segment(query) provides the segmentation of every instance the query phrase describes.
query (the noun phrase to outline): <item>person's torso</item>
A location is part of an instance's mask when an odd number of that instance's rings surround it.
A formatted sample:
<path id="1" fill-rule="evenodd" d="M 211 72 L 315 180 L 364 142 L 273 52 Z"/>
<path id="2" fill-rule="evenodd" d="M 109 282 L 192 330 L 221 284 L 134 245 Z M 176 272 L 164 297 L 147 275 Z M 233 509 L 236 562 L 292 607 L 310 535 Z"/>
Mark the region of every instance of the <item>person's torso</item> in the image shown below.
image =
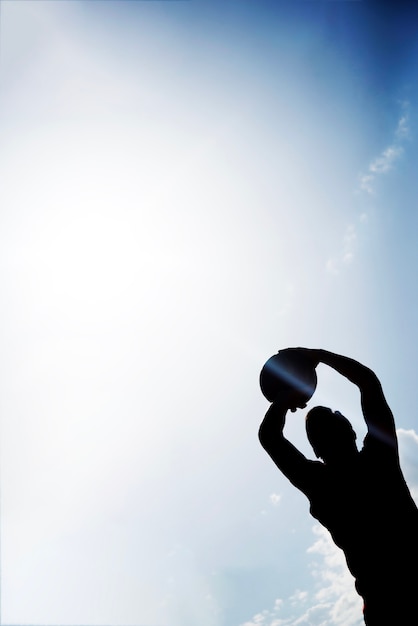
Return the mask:
<path id="1" fill-rule="evenodd" d="M 391 577 L 399 575 L 399 568 L 403 572 L 407 563 L 413 561 L 415 570 L 418 554 L 418 510 L 411 496 L 400 469 L 396 454 L 381 455 L 369 442 L 349 467 L 337 468 L 317 465 L 315 470 L 317 474 L 316 479 L 306 494 L 311 502 L 310 510 L 312 515 L 329 530 L 335 543 L 344 551 L 349 569 L 356 579 L 359 592 L 371 583 L 381 585 Z"/>

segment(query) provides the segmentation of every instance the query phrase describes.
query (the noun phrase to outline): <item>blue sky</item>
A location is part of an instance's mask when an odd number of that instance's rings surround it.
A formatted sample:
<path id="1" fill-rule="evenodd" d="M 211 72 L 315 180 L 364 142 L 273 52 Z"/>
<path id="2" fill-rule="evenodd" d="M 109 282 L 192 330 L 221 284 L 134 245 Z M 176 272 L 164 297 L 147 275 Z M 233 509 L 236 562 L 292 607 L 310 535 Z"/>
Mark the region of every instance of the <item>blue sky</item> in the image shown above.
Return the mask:
<path id="1" fill-rule="evenodd" d="M 416 226 L 417 168 L 417 47 L 411 27 L 415 17 L 406 3 L 290 1 L 274 2 L 43 2 L 1 1 L 1 263 L 3 348 L 1 358 L 2 437 L 1 498 L 1 620 L 8 624 L 143 626 L 359 626 L 362 608 L 340 555 L 309 514 L 307 500 L 287 484 L 259 445 L 256 432 L 267 407 L 258 387 L 258 374 L 265 360 L 280 348 L 295 345 L 324 348 L 352 356 L 376 370 L 397 420 L 404 471 L 413 492 L 418 494 L 418 428 L 414 395 L 417 336 Z M 356 391 L 323 366 L 313 404 L 327 404 L 350 417 L 361 441 L 365 433 Z M 288 420 L 286 434 L 310 457 L 300 410 Z"/>

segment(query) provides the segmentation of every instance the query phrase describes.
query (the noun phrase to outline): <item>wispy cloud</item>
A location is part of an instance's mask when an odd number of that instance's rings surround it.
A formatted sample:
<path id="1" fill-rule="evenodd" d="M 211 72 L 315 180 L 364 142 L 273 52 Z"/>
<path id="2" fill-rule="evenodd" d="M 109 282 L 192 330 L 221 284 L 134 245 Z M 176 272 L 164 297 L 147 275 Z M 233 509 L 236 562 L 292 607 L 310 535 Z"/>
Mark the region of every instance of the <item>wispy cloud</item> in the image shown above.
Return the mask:
<path id="1" fill-rule="evenodd" d="M 409 107 L 409 103 L 405 101 L 401 103 L 401 113 L 394 135 L 393 142 L 382 151 L 380 155 L 373 159 L 364 173 L 360 174 L 360 179 L 359 183 L 361 191 L 371 195 L 375 195 L 375 185 L 377 177 L 387 173 L 392 170 L 395 164 L 400 158 L 404 151 L 403 142 L 410 138 Z"/>
<path id="2" fill-rule="evenodd" d="M 363 192 L 370 196 L 376 195 L 376 183 L 378 178 L 386 174 L 393 169 L 404 153 L 403 143 L 411 137 L 410 120 L 410 107 L 409 102 L 405 101 L 400 103 L 401 111 L 394 134 L 393 141 L 376 157 L 369 164 L 365 172 L 361 173 L 359 177 L 359 186 L 356 193 Z M 326 272 L 332 275 L 338 275 L 344 267 L 348 266 L 353 260 L 355 256 L 355 252 L 359 234 L 367 221 L 367 213 L 363 212 L 357 218 L 347 225 L 341 243 L 339 253 L 328 258 L 325 265 Z"/>
<path id="3" fill-rule="evenodd" d="M 277 506 L 279 503 L 281 499 L 281 495 L 276 493 L 272 493 L 270 496 L 270 502 L 274 505 L 272 506 Z"/>
<path id="4" fill-rule="evenodd" d="M 409 101 L 405 101 L 401 103 L 402 109 L 402 114 L 398 122 L 398 125 L 396 131 L 396 138 L 399 140 L 409 139 L 411 137 L 409 117 Z"/>
<path id="5" fill-rule="evenodd" d="M 335 546 L 328 531 L 321 526 L 315 525 L 313 529 L 315 540 L 312 546 L 307 551 L 312 560 L 310 565 L 314 584 L 313 590 L 302 590 L 298 589 L 286 599 L 276 599 L 274 606 L 269 610 L 264 610 L 255 615 L 252 619 L 240 626 L 364 626 L 362 614 L 362 600 L 355 590 L 354 585 L 354 580 L 347 568 L 343 552 Z"/>
<path id="6" fill-rule="evenodd" d="M 362 610 L 362 601 L 354 589 L 354 581 L 347 568 L 343 553 L 334 544 L 328 532 L 322 526 L 316 525 L 312 528 L 316 539 L 307 552 L 315 559 L 311 562 L 311 570 L 314 581 L 314 591 L 297 590 L 286 599 L 276 599 L 274 606 L 269 610 L 264 610 L 255 615 L 252 619 L 240 626 L 359 626 L 363 625 Z"/>
<path id="7" fill-rule="evenodd" d="M 308 598 L 309 595 L 307 591 L 304 591 L 298 590 L 288 599 L 290 600 L 292 604 L 296 605 L 300 603 L 305 603 Z"/>
<path id="8" fill-rule="evenodd" d="M 282 498 L 282 496 L 281 495 L 276 493 L 272 493 L 269 497 L 270 504 L 274 507 L 278 506 Z M 260 510 L 261 515 L 265 516 L 268 515 L 268 511 L 265 509 Z"/>
<path id="9" fill-rule="evenodd" d="M 308 549 L 308 553 L 315 555 L 316 559 L 312 564 L 312 573 L 320 589 L 315 593 L 315 599 L 320 606 L 328 606 L 328 614 L 329 624 L 340 624 L 346 626 L 356 626 L 363 623 L 362 612 L 362 600 L 355 590 L 354 580 L 347 567 L 343 551 L 335 546 L 328 531 L 321 526 L 317 525 L 312 529 L 317 538 L 313 545 Z"/>
<path id="10" fill-rule="evenodd" d="M 402 429 L 398 429 L 397 432 L 399 444 L 401 464 L 408 485 L 417 505 L 418 505 L 418 434 L 412 429 L 408 430 Z"/>
<path id="11" fill-rule="evenodd" d="M 353 261 L 358 237 L 358 225 L 354 223 L 351 223 L 346 226 L 342 241 L 341 250 L 339 254 L 328 259 L 326 263 L 326 271 L 331 274 L 336 275 L 340 273 L 342 267 L 347 266 Z M 358 219 L 359 222 L 364 223 L 365 221 L 365 217 L 363 213 Z"/>

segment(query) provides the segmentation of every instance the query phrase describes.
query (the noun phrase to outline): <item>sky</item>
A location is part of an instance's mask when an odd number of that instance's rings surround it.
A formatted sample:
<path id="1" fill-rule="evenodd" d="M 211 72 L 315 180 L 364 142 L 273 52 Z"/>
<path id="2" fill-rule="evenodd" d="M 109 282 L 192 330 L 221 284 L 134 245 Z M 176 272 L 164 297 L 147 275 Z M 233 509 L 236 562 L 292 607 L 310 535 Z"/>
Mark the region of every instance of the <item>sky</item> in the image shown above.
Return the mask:
<path id="1" fill-rule="evenodd" d="M 299 346 L 327 349 L 357 359 L 376 371 L 396 419 L 403 470 L 413 494 L 418 497 L 418 422 L 415 396 L 418 336 L 417 229 L 417 86 L 418 46 L 413 30 L 416 10 L 407 2 L 292 0 L 223 1 L 1 0 L 0 81 L 0 185 L 1 377 L 1 622 L 16 626 L 360 626 L 362 606 L 340 552 L 309 513 L 307 499 L 288 484 L 260 446 L 256 433 L 268 406 L 259 389 L 259 373 L 265 361 L 280 348 Z M 318 387 L 308 407 L 323 403 L 348 415 L 361 441 L 365 434 L 357 390 L 324 365 L 318 366 Z M 285 434 L 310 458 L 314 458 L 305 436 L 303 410 L 288 417 Z"/>

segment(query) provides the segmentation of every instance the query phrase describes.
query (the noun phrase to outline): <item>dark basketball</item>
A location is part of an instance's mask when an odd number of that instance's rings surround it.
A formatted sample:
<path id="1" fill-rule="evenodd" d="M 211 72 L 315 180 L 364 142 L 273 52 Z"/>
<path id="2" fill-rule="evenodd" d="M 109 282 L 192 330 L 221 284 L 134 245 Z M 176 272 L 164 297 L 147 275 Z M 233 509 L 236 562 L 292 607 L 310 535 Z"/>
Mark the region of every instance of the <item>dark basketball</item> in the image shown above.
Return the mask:
<path id="1" fill-rule="evenodd" d="M 317 386 L 317 377 L 315 369 L 310 361 L 299 352 L 295 350 L 289 349 L 280 351 L 267 360 L 262 369 L 260 375 L 260 385 L 262 392 L 266 399 L 272 402 L 278 397 L 281 392 L 294 391 L 297 398 L 297 406 L 303 407 L 312 396 Z"/>

